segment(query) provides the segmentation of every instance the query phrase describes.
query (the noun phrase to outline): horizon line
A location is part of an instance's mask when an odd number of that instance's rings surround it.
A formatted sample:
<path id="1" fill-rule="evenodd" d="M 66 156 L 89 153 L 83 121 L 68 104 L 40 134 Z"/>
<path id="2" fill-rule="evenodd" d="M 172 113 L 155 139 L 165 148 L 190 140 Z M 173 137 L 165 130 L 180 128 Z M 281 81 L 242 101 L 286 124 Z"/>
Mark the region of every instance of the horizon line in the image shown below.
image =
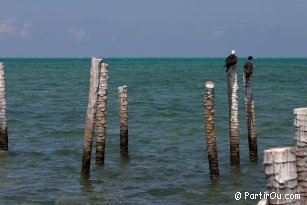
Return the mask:
<path id="1" fill-rule="evenodd" d="M 162 59 L 188 59 L 208 59 L 221 58 L 225 58 L 228 56 L 222 57 L 210 57 L 202 56 L 197 57 L 185 56 L 178 56 L 180 57 L 172 56 L 162 56 L 164 57 L 154 56 L 137 57 L 131 56 L 126 57 L 124 56 L 117 56 L 119 57 L 113 56 L 108 56 L 104 57 L 100 56 L 85 56 L 81 57 L 73 56 L 63 56 L 65 57 L 56 56 L 52 57 L 48 56 L 43 57 L 31 56 L 25 57 L 17 56 L 13 57 L 9 56 L 0 56 L 0 59 L 70 59 L 90 59 L 93 57 L 100 57 L 104 59 Z M 307 57 L 272 57 L 264 56 L 260 56 L 258 57 L 254 57 L 254 59 L 269 59 L 273 58 L 286 59 L 303 59 L 307 58 Z M 238 58 L 246 58 L 249 56 L 238 56 Z"/>

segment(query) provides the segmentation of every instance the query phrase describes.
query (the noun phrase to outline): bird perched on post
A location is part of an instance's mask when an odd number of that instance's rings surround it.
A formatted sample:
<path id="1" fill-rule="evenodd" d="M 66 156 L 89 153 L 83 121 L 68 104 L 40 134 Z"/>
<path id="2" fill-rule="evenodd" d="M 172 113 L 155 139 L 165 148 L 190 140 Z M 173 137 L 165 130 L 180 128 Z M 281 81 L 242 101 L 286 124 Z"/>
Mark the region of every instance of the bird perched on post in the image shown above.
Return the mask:
<path id="1" fill-rule="evenodd" d="M 227 73 L 228 71 L 228 70 L 231 66 L 236 65 L 236 64 L 238 60 L 238 58 L 235 54 L 235 50 L 232 50 L 230 55 L 226 58 L 225 62 L 225 66 L 223 66 L 227 68 L 226 71 Z"/>

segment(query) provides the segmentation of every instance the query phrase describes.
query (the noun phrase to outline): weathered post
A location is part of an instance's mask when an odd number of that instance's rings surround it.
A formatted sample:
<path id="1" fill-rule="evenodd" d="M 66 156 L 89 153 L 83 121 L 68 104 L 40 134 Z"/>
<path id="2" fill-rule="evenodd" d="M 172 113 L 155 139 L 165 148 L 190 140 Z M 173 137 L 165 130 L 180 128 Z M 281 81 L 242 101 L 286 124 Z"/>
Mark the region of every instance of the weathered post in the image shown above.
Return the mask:
<path id="1" fill-rule="evenodd" d="M 230 143 L 230 156 L 231 166 L 233 167 L 237 167 L 240 165 L 239 146 L 239 131 L 238 110 L 238 97 L 237 92 L 238 88 L 237 81 L 237 70 L 235 65 L 234 65 L 230 67 L 229 68 L 227 74 L 227 90 L 228 94 L 229 112 L 229 121 Z"/>
<path id="2" fill-rule="evenodd" d="M 215 133 L 214 118 L 214 83 L 210 81 L 207 81 L 205 85 L 204 106 L 204 113 L 205 127 L 206 137 L 208 156 L 210 172 L 210 176 L 212 180 L 216 180 L 219 176 L 218 159 L 216 141 Z"/>
<path id="3" fill-rule="evenodd" d="M 120 153 L 123 155 L 128 155 L 128 117 L 127 113 L 128 109 L 127 94 L 127 87 L 125 84 L 124 86 L 120 86 L 118 89 L 119 101 L 119 108 L 120 126 Z"/>
<path id="4" fill-rule="evenodd" d="M 93 57 L 91 61 L 90 79 L 89 92 L 88 103 L 86 120 L 84 134 L 84 140 L 83 149 L 82 160 L 81 175 L 84 176 L 88 176 L 90 171 L 91 155 L 93 138 L 95 122 L 96 113 L 97 105 L 98 85 L 99 83 L 99 76 L 101 65 L 102 59 Z"/>
<path id="5" fill-rule="evenodd" d="M 307 202 L 307 108 L 297 108 L 299 109 L 294 109 L 294 117 L 295 115 L 294 122 L 295 131 L 296 145 L 296 153 L 297 167 L 298 181 L 299 191 L 301 195 L 301 204 L 306 204 Z"/>
<path id="6" fill-rule="evenodd" d="M 248 134 L 249 149 L 249 153 L 250 161 L 254 161 L 254 162 L 258 161 L 257 141 L 256 132 L 255 122 L 254 105 L 253 92 L 252 79 L 252 75 L 249 76 L 251 77 L 247 78 L 244 77 L 245 97 L 245 104 L 246 118 L 246 122 Z"/>
<path id="7" fill-rule="evenodd" d="M 269 204 L 300 204 L 299 199 L 297 199 L 299 194 L 298 189 L 297 173 L 296 164 L 296 147 L 284 147 L 282 148 L 278 148 L 268 149 L 264 151 L 264 161 L 265 171 L 267 182 L 266 186 L 268 191 L 266 198 L 268 199 Z"/>
<path id="8" fill-rule="evenodd" d="M 106 112 L 108 88 L 108 64 L 103 63 L 101 64 L 100 75 L 98 94 L 97 114 L 96 129 L 96 135 L 97 139 L 96 144 L 96 165 L 100 165 L 104 164 L 105 146 L 106 134 Z"/>
<path id="9" fill-rule="evenodd" d="M 0 150 L 8 151 L 8 141 L 7 124 L 6 105 L 6 100 L 5 83 L 5 79 L 4 64 L 0 62 Z"/>

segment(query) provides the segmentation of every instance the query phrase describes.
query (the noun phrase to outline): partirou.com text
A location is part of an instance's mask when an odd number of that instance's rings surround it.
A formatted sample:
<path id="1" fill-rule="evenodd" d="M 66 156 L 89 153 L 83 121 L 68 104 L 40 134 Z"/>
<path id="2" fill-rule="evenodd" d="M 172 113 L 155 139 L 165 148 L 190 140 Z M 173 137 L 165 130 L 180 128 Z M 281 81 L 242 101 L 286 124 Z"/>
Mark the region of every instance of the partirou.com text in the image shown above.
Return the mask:
<path id="1" fill-rule="evenodd" d="M 280 194 L 275 192 L 267 193 L 269 192 L 265 192 L 251 193 L 246 191 L 244 192 L 236 192 L 234 195 L 235 200 L 254 200 L 271 199 L 282 199 L 289 200 L 296 199 L 300 199 L 300 194 Z"/>

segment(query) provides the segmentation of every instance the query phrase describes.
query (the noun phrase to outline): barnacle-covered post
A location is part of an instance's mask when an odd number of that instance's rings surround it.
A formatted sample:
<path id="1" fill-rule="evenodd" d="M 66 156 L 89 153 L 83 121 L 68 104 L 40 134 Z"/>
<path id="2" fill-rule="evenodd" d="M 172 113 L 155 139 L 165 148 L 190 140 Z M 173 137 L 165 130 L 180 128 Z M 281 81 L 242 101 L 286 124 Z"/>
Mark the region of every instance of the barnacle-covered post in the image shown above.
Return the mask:
<path id="1" fill-rule="evenodd" d="M 127 86 L 125 85 L 123 86 L 118 87 L 119 103 L 119 109 L 120 127 L 120 151 L 121 155 L 128 155 L 128 113 L 127 115 L 128 110 L 127 91 Z"/>
<path id="2" fill-rule="evenodd" d="M 104 164 L 105 148 L 106 132 L 106 110 L 107 104 L 108 84 L 108 64 L 103 63 L 101 64 L 99 85 L 98 96 L 96 124 L 96 139 L 97 137 L 96 146 L 96 165 L 100 165 Z"/>
<path id="3" fill-rule="evenodd" d="M 306 204 L 307 202 L 307 108 L 296 108 L 298 109 L 294 109 L 294 125 L 295 129 L 296 147 L 296 158 L 297 162 L 296 167 L 297 165 L 298 181 L 299 191 L 301 195 L 301 204 Z"/>
<path id="4" fill-rule="evenodd" d="M 209 81 L 205 83 L 204 104 L 204 115 L 205 127 L 206 137 L 208 156 L 210 172 L 210 176 L 213 181 L 219 177 L 218 158 L 216 142 L 215 130 L 214 121 L 214 83 L 210 81 Z"/>
<path id="5" fill-rule="evenodd" d="M 7 124 L 6 105 L 6 99 L 5 82 L 5 78 L 4 65 L 1 61 L 0 64 L 0 150 L 8 151 L 8 141 Z"/>
<path id="6" fill-rule="evenodd" d="M 267 197 L 269 204 L 293 204 L 300 205 L 298 194 L 299 195 L 297 174 L 296 161 L 296 147 L 283 147 L 281 148 L 276 148 L 268 149 L 264 151 L 264 159 L 265 173 L 267 181 L 266 186 L 268 191 L 267 193 Z"/>
<path id="7" fill-rule="evenodd" d="M 84 176 L 88 176 L 90 172 L 91 155 L 93 138 L 94 133 L 95 119 L 96 121 L 97 103 L 98 89 L 99 79 L 99 74 L 100 72 L 102 59 L 100 58 L 93 57 L 91 61 L 90 78 L 89 92 L 88 103 L 86 120 L 84 134 L 83 150 L 82 159 L 81 175 Z"/>
<path id="8" fill-rule="evenodd" d="M 229 115 L 229 123 L 230 145 L 230 156 L 231 166 L 233 167 L 237 167 L 240 165 L 239 146 L 239 131 L 238 110 L 238 96 L 237 92 L 238 88 L 237 79 L 237 69 L 235 65 L 231 65 L 233 66 L 230 66 L 227 72 L 227 91 L 228 95 Z"/>
<path id="9" fill-rule="evenodd" d="M 246 122 L 248 134 L 249 149 L 249 153 L 250 161 L 258 161 L 257 141 L 256 131 L 255 122 L 254 100 L 253 95 L 252 76 L 251 74 L 249 78 L 244 78 L 245 98 L 245 104 L 246 118 Z"/>

